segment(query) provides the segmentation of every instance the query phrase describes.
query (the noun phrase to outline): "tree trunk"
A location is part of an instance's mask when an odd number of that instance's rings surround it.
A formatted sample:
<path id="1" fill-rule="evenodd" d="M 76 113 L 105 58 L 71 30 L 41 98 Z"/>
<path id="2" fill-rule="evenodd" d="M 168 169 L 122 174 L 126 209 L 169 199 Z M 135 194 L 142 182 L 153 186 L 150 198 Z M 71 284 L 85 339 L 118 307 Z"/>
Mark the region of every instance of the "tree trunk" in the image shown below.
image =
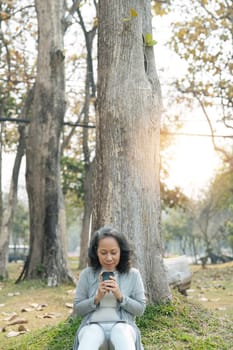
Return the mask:
<path id="1" fill-rule="evenodd" d="M 26 181 L 29 199 L 30 221 L 30 248 L 29 255 L 20 278 L 46 278 L 49 286 L 53 286 L 70 279 L 63 247 L 62 226 L 61 214 L 60 162 L 60 135 L 64 117 L 65 108 L 64 85 L 63 21 L 64 11 L 64 0 L 36 0 L 36 8 L 38 20 L 38 29 L 39 33 L 37 74 L 32 117 L 30 125 L 26 153 L 27 162 Z"/>
<path id="2" fill-rule="evenodd" d="M 80 252 L 79 267 L 80 269 L 84 268 L 87 264 L 87 251 L 89 240 L 89 234 L 91 222 L 92 213 L 93 209 L 93 172 L 95 164 L 95 160 L 91 161 L 91 157 L 90 153 L 89 144 L 90 132 L 88 128 L 83 128 L 82 136 L 83 142 L 83 150 L 85 171 L 84 186 L 84 209 L 82 225 L 82 229 L 80 237 Z M 89 31 L 87 31 L 79 8 L 78 7 L 77 12 L 79 16 L 80 24 L 84 34 L 87 52 L 86 65 L 85 92 L 85 98 L 83 110 L 84 117 L 83 120 L 84 125 L 88 125 L 89 121 L 89 114 L 91 99 L 96 98 L 96 85 L 94 80 L 93 65 L 92 53 L 93 49 L 93 43 L 96 33 L 97 28 L 95 23 L 93 28 Z"/>
<path id="3" fill-rule="evenodd" d="M 2 183 L 2 125 L 0 125 L 0 280 L 5 278 L 7 277 L 6 262 L 7 264 L 5 256 L 7 254 L 5 253 L 6 249 L 4 241 L 5 241 L 5 235 L 3 231 L 3 202 Z M 0 105 L 0 114 L 2 109 Z"/>
<path id="4" fill-rule="evenodd" d="M 95 161 L 93 161 L 89 166 L 86 172 L 85 178 L 84 181 L 84 211 L 82 225 L 82 229 L 80 237 L 80 250 L 79 269 L 82 269 L 87 266 L 87 250 L 89 241 L 89 237 L 91 228 L 92 217 L 93 205 L 93 189 L 94 173 Z"/>
<path id="5" fill-rule="evenodd" d="M 149 302 L 162 302 L 170 299 L 170 292 L 162 257 L 162 240 L 160 230 L 159 160 L 159 144 L 161 97 L 159 84 L 154 61 L 153 47 L 146 46 L 142 36 L 152 31 L 151 24 L 150 1 L 122 0 L 99 0 L 98 74 L 98 109 L 97 140 L 96 195 L 94 213 L 94 229 L 107 224 L 111 224 L 127 235 L 135 252 L 135 265 L 140 268 L 145 285 Z M 130 9 L 134 9 L 138 14 L 129 19 Z"/>
<path id="6" fill-rule="evenodd" d="M 25 153 L 25 138 L 26 130 L 25 126 L 19 126 L 18 130 L 19 134 L 19 139 L 12 175 L 8 200 L 6 211 L 4 216 L 0 238 L 0 278 L 7 278 L 8 274 L 7 270 L 8 256 L 8 249 L 10 237 L 15 211 L 17 204 L 18 180 L 21 163 L 23 157 Z M 28 118 L 29 116 L 33 98 L 34 88 L 32 88 L 28 93 L 23 109 L 22 108 L 21 118 Z"/>
<path id="7" fill-rule="evenodd" d="M 25 127 L 19 127 L 19 131 L 20 137 L 14 164 L 11 181 L 6 212 L 3 218 L 2 233 L 0 239 L 0 278 L 7 278 L 8 276 L 7 268 L 8 258 L 8 249 L 13 221 L 17 203 L 18 180 L 21 163 L 23 157 L 25 152 Z"/>

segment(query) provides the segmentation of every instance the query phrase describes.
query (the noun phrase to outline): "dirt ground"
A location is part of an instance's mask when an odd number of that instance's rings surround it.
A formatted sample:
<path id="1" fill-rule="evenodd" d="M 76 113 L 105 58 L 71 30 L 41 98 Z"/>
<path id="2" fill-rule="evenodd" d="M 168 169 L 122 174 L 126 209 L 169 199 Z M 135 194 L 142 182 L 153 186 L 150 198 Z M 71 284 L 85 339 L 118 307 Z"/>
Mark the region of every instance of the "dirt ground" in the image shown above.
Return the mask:
<path id="1" fill-rule="evenodd" d="M 9 270 L 10 280 L 7 282 L 0 282 L 0 345 L 2 336 L 14 335 L 13 331 L 18 333 L 19 329 L 28 331 L 46 326 L 51 326 L 67 319 L 71 315 L 75 288 L 73 285 L 61 286 L 54 288 L 48 288 L 39 281 L 28 281 L 16 285 L 14 282 L 22 267 L 21 263 L 11 263 L 9 266 Z"/>

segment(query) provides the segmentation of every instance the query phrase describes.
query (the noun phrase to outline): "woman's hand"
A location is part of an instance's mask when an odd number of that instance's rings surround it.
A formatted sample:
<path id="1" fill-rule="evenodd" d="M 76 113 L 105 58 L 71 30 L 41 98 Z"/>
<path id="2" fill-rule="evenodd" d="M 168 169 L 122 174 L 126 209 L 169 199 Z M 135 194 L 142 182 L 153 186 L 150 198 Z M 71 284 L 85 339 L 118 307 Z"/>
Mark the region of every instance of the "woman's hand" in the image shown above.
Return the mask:
<path id="1" fill-rule="evenodd" d="M 120 289 L 115 277 L 111 276 L 110 275 L 110 279 L 103 282 L 104 283 L 104 287 L 107 292 L 109 292 L 111 291 L 115 297 L 119 302 L 121 302 L 123 297 Z"/>
<path id="2" fill-rule="evenodd" d="M 98 277 L 98 282 L 99 280 L 98 286 L 98 290 L 94 300 L 94 303 L 97 305 L 108 291 L 106 284 L 102 279 L 102 277 L 101 272 Z"/>

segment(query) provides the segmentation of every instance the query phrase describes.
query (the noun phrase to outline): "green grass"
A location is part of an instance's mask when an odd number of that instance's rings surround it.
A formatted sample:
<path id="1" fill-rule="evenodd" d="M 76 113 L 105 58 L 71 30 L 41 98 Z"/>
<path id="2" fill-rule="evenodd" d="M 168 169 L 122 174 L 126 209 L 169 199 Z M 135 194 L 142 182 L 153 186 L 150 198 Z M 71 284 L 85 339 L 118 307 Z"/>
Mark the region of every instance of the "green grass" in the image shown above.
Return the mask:
<path id="1" fill-rule="evenodd" d="M 232 329 L 233 323 L 229 320 L 223 318 L 219 319 L 212 313 L 181 296 L 175 294 L 172 304 L 148 306 L 143 316 L 137 319 L 137 323 L 140 329 L 145 350 L 171 350 L 175 349 L 204 350 L 228 350 L 232 349 L 233 339 Z M 44 328 L 39 331 L 35 331 L 20 338 L 9 339 L 8 347 L 4 346 L 4 350 L 71 350 L 75 333 L 80 321 L 79 318 L 65 322 L 61 322 L 56 326 Z"/>
<path id="2" fill-rule="evenodd" d="M 172 304 L 168 305 L 149 306 L 142 318 L 137 321 L 138 325 L 141 330 L 145 350 L 154 349 L 158 350 L 167 349 L 212 350 L 231 350 L 233 341 L 232 329 L 233 323 L 229 320 L 216 318 L 211 312 L 187 300 L 181 296 L 175 296 Z"/>

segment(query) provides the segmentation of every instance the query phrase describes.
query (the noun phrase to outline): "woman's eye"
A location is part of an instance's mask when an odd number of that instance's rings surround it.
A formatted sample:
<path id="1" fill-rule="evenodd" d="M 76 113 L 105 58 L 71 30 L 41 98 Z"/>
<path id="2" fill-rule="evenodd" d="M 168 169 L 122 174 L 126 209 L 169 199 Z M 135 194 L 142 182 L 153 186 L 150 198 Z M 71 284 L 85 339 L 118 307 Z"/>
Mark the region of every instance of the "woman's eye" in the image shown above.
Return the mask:
<path id="1" fill-rule="evenodd" d="M 115 255 L 118 253 L 114 251 L 115 252 L 109 252 L 111 253 L 105 252 L 100 252 L 101 255 L 105 255 L 110 254 L 111 255 Z"/>

